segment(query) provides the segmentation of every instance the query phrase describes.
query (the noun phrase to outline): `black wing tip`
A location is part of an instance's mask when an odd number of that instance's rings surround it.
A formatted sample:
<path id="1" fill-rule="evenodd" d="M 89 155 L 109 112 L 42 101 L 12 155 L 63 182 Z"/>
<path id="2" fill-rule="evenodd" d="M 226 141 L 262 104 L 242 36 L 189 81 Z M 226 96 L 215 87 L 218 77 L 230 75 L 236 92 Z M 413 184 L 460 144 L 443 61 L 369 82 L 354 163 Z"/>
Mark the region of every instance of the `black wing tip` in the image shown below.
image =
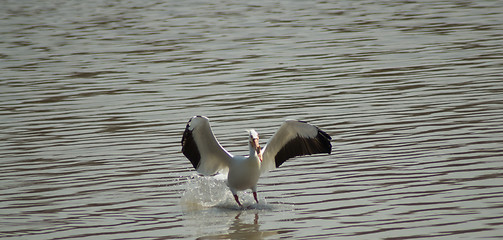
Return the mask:
<path id="1" fill-rule="evenodd" d="M 182 140 L 181 142 L 182 148 L 182 152 L 190 161 L 196 170 L 197 170 L 198 167 L 200 162 L 201 157 L 198 149 L 194 139 L 193 140 L 192 132 L 190 129 L 190 121 L 188 122 L 186 126 L 185 130 L 182 136 Z"/>
<path id="2" fill-rule="evenodd" d="M 322 130 L 318 128 L 318 133 L 316 137 L 316 138 L 320 143 L 322 147 L 322 151 L 319 153 L 326 153 L 331 154 L 332 147 L 331 140 L 332 140 L 331 136 Z"/>

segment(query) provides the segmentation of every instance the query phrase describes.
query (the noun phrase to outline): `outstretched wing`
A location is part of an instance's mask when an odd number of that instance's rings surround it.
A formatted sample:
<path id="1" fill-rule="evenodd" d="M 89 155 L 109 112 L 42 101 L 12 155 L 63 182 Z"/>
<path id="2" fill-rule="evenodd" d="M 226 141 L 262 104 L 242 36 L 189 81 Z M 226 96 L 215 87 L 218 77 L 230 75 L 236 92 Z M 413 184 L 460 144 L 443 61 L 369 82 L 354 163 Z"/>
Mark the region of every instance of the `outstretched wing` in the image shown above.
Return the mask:
<path id="1" fill-rule="evenodd" d="M 190 119 L 187 125 L 181 141 L 182 147 L 182 153 L 187 157 L 198 172 L 204 175 L 212 175 L 223 169 L 227 169 L 233 156 L 227 152 L 218 142 L 211 129 L 208 118 L 201 116 L 195 116 Z"/>
<path id="2" fill-rule="evenodd" d="M 315 126 L 302 121 L 292 120 L 286 120 L 265 146 L 263 152 L 263 161 L 261 165 L 261 173 L 278 167 L 287 160 L 296 156 L 309 155 L 319 153 L 331 153 L 331 137 L 326 133 Z"/>

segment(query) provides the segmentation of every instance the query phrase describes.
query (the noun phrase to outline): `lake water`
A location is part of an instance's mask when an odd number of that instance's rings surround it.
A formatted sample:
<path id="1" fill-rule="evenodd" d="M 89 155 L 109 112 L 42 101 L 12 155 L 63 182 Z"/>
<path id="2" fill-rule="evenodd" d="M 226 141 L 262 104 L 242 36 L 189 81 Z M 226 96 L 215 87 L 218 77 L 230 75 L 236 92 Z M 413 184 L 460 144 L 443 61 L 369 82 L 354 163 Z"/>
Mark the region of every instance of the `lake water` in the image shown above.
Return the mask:
<path id="1" fill-rule="evenodd" d="M 280 239 L 444 239 L 448 238 L 503 239 L 503 3 L 498 1 L 182 1 L 2 1 L 0 12 L 0 239 Z M 307 121 L 320 127 L 333 137 L 333 153 L 293 159 L 261 178 L 258 185 L 260 204 L 255 204 L 249 191 L 239 195 L 249 210 L 239 210 L 222 179 L 198 176 L 187 159 L 181 153 L 180 140 L 187 121 L 194 115 L 209 116 L 216 135 L 224 147 L 234 154 L 247 154 L 247 129 L 254 128 L 261 134 L 263 144 L 287 118 Z"/>

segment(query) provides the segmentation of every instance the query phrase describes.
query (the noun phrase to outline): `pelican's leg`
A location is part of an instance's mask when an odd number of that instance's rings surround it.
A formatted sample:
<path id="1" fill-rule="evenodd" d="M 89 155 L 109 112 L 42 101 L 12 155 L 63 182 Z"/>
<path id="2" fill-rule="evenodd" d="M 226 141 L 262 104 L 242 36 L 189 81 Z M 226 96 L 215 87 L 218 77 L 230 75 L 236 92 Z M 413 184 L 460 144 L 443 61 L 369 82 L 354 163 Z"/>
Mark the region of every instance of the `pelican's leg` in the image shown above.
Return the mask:
<path id="1" fill-rule="evenodd" d="M 257 204 L 258 203 L 259 203 L 257 196 L 257 191 L 256 186 L 252 187 L 251 189 L 253 193 L 254 198 Z"/>
<path id="2" fill-rule="evenodd" d="M 257 196 L 257 192 L 255 190 L 253 193 L 254 198 L 257 203 L 259 203 Z"/>
<path id="3" fill-rule="evenodd" d="M 232 188 L 230 188 L 231 191 L 237 204 L 242 208 L 243 207 L 239 200 L 237 193 L 237 190 L 236 190 Z"/>
<path id="4" fill-rule="evenodd" d="M 239 199 L 237 194 L 233 194 L 235 200 L 240 207 L 243 207 L 239 200 Z"/>

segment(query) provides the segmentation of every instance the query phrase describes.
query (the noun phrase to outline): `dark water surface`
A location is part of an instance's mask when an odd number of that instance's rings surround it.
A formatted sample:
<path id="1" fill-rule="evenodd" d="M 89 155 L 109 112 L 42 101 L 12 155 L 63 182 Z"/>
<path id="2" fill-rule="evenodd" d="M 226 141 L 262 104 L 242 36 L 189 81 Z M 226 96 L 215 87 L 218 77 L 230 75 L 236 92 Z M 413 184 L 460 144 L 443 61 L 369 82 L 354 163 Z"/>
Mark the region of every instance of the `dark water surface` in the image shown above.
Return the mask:
<path id="1" fill-rule="evenodd" d="M 227 238 L 270 239 L 388 239 L 503 238 L 503 3 L 498 1 L 267 1 L 3 1 L 0 10 L 0 239 L 160 239 L 183 238 L 219 239 Z M 194 115 L 208 115 L 221 144 L 234 154 L 247 154 L 246 129 L 255 128 L 266 141 L 286 118 L 293 118 L 308 121 L 322 128 L 333 137 L 333 154 L 296 158 L 259 180 L 260 203 L 244 211 L 236 209 L 231 195 L 221 180 L 196 176 L 189 161 L 180 153 L 180 139 L 187 120 Z M 248 192 L 241 195 L 246 205 L 254 202 Z"/>

